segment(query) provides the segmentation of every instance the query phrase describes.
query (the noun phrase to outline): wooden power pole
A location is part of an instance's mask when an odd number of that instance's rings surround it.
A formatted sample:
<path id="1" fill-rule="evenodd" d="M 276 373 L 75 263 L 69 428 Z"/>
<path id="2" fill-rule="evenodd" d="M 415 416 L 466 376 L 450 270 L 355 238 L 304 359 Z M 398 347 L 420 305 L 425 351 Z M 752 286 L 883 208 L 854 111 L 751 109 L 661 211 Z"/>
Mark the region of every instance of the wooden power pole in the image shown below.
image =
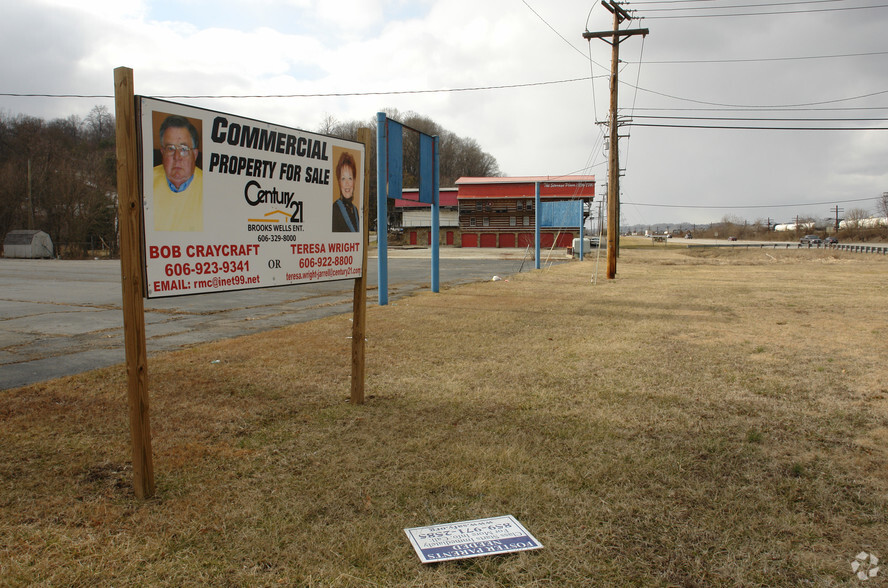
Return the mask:
<path id="1" fill-rule="evenodd" d="M 845 210 L 837 205 L 833 207 L 833 211 L 835 215 L 835 222 L 834 229 L 837 234 L 839 230 L 839 214 Z"/>
<path id="2" fill-rule="evenodd" d="M 601 38 L 612 45 L 612 53 L 610 83 L 609 142 L 609 160 L 607 202 L 608 207 L 607 220 L 607 279 L 614 279 L 616 275 L 616 263 L 620 229 L 619 216 L 619 173 L 617 107 L 618 103 L 618 84 L 619 44 L 626 37 L 637 35 L 648 35 L 648 28 L 619 30 L 619 24 L 632 18 L 615 0 L 602 0 L 601 4 L 614 15 L 613 31 L 587 32 L 583 33 L 583 39 Z"/>

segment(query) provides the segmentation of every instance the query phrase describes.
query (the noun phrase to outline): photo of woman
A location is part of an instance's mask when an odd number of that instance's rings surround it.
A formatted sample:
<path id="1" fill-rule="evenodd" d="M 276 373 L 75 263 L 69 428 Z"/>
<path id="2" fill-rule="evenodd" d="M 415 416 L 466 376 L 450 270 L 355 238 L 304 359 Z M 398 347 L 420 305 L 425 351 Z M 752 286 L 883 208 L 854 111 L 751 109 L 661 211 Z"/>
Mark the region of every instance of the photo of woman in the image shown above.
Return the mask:
<path id="1" fill-rule="evenodd" d="M 357 166 L 353 155 L 348 151 L 343 150 L 339 156 L 335 170 L 334 197 L 338 188 L 339 197 L 333 202 L 332 217 L 332 232 L 360 232 L 360 219 L 357 206 L 360 202 L 359 198 L 355 200 L 355 195 L 358 190 L 358 181 Z"/>

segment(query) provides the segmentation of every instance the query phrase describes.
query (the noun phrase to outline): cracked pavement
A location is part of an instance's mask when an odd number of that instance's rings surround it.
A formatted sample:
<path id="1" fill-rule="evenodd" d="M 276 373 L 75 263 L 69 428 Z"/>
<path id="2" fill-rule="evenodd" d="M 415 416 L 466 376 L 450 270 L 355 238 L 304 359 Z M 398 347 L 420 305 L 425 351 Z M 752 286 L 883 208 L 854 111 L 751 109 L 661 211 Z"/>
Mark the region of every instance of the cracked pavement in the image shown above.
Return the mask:
<path id="1" fill-rule="evenodd" d="M 0 389 L 8 389 L 125 362 L 120 267 L 118 260 L 29 260 L 0 258 Z M 232 337 L 271 330 L 292 324 L 352 312 L 353 279 L 339 281 L 144 300 L 148 355 Z M 517 273 L 533 269 L 533 262 L 525 259 L 523 250 L 442 250 L 440 282 L 443 287 Z M 389 250 L 389 301 L 419 290 L 428 290 L 430 281 L 430 254 L 428 250 Z M 368 259 L 368 305 L 377 304 L 377 259 Z"/>

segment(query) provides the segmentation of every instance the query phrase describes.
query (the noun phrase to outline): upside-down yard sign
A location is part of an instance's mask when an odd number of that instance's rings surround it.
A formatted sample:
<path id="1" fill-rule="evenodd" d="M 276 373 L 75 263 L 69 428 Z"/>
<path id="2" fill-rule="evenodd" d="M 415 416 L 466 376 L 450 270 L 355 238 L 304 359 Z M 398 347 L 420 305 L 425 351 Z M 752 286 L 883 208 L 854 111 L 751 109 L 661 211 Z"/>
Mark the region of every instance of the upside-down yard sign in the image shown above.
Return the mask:
<path id="1" fill-rule="evenodd" d="M 513 516 L 508 515 L 491 518 L 404 529 L 422 563 L 428 563 L 539 549 L 543 547 Z"/>

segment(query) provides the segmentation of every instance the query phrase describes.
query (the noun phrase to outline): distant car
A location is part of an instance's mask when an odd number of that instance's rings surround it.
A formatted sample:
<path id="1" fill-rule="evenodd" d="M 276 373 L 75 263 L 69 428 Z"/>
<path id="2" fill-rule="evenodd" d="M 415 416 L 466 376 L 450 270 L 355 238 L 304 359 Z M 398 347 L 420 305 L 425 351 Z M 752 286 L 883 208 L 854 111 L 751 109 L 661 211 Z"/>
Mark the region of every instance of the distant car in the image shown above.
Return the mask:
<path id="1" fill-rule="evenodd" d="M 823 239 L 823 244 L 826 245 L 833 245 L 838 244 L 838 239 L 834 237 L 827 237 Z"/>
<path id="2" fill-rule="evenodd" d="M 732 241 L 737 241 L 737 237 L 733 236 L 731 236 L 727 238 L 729 239 L 727 240 Z"/>
<path id="3" fill-rule="evenodd" d="M 816 235 L 806 235 L 800 239 L 800 244 L 817 245 L 822 243 L 822 240 Z"/>
<path id="4" fill-rule="evenodd" d="M 693 237 L 694 236 L 690 233 L 686 233 L 684 237 L 686 239 L 692 239 Z"/>

